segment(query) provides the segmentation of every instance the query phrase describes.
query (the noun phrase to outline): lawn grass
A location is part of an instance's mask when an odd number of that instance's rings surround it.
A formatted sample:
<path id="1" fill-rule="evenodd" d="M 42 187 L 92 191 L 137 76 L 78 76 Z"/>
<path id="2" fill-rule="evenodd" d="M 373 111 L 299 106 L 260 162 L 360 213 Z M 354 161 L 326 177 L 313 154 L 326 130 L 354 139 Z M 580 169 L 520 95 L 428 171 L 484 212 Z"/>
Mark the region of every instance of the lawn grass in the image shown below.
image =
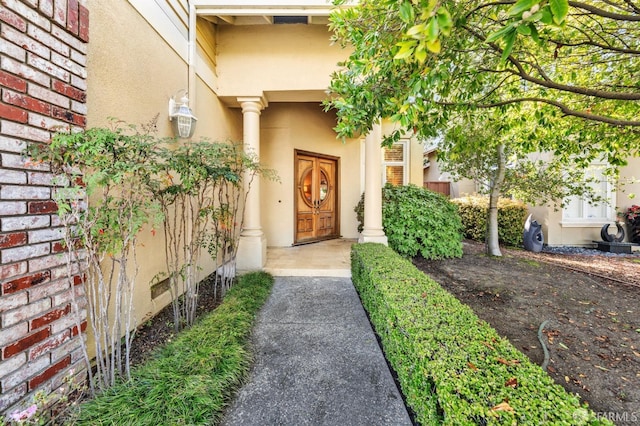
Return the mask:
<path id="1" fill-rule="evenodd" d="M 248 348 L 248 341 L 256 315 L 270 293 L 274 278 L 265 273 L 259 272 L 242 276 L 237 284 L 228 291 L 221 305 L 189 329 L 178 335 L 176 340 L 157 352 L 153 359 L 133 370 L 131 380 L 117 385 L 92 400 L 81 405 L 72 422 L 78 425 L 197 425 L 214 424 L 220 420 L 227 405 L 249 370 L 251 358 Z"/>

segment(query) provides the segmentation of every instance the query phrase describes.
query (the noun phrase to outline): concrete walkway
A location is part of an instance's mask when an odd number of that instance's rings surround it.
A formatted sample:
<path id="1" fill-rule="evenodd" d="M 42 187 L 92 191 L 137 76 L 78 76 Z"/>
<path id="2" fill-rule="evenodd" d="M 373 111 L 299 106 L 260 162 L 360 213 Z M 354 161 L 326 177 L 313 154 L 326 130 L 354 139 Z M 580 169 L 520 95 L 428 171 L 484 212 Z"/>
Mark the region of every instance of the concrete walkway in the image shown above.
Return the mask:
<path id="1" fill-rule="evenodd" d="M 350 278 L 343 277 L 303 277 L 276 277 L 272 294 L 260 313 L 253 334 L 255 362 L 248 381 L 240 391 L 235 402 L 230 408 L 223 424 L 227 426 L 272 425 L 412 425 Z"/>

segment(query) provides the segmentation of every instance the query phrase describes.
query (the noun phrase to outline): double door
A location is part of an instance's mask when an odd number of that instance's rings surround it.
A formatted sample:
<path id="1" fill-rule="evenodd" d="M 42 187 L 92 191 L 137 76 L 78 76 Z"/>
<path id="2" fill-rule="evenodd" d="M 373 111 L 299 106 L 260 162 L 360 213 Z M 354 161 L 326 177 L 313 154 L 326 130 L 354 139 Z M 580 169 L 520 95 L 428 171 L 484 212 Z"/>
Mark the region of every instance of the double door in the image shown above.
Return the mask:
<path id="1" fill-rule="evenodd" d="M 296 213 L 295 244 L 304 243 L 339 237 L 338 208 L 338 158 L 296 150 L 295 155 L 295 174 L 296 178 L 295 191 L 295 207 Z"/>

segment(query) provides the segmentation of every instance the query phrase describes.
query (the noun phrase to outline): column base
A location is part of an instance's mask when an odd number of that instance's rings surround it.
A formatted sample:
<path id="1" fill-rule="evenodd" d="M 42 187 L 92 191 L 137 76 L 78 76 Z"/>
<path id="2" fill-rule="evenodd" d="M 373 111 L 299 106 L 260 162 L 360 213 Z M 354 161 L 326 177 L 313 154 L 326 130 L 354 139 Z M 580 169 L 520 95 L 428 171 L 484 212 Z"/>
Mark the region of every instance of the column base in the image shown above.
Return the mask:
<path id="1" fill-rule="evenodd" d="M 365 242 L 379 243 L 388 246 L 388 240 L 387 236 L 382 233 L 382 235 L 378 234 L 374 235 L 369 235 L 362 233 L 361 233 L 358 239 L 358 243 L 367 243 Z"/>
<path id="2" fill-rule="evenodd" d="M 237 265 L 237 269 L 239 273 L 263 270 L 266 263 L 267 255 L 267 243 L 266 238 L 264 234 L 256 236 L 240 236 L 237 255 L 236 257 Z"/>

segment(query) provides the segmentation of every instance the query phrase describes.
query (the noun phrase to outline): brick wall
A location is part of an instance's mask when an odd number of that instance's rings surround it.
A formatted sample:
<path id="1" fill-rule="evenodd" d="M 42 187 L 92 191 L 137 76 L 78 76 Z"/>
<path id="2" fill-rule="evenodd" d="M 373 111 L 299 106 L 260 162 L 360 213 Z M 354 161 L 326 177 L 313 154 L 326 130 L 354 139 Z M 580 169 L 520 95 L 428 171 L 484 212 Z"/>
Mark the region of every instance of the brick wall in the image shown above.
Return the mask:
<path id="1" fill-rule="evenodd" d="M 83 364 L 74 311 L 71 306 L 72 292 L 80 289 L 80 279 L 68 282 L 56 204 L 52 199 L 52 176 L 46 164 L 33 165 L 22 154 L 28 143 L 48 143 L 52 129 L 58 126 L 84 127 L 86 119 L 86 61 L 89 15 L 84 0 L 0 0 L 0 344 L 0 413 L 8 414 L 30 403 L 34 394 L 40 390 L 49 393 L 61 387 L 63 379 L 73 372 L 77 375 L 82 374 Z"/>

